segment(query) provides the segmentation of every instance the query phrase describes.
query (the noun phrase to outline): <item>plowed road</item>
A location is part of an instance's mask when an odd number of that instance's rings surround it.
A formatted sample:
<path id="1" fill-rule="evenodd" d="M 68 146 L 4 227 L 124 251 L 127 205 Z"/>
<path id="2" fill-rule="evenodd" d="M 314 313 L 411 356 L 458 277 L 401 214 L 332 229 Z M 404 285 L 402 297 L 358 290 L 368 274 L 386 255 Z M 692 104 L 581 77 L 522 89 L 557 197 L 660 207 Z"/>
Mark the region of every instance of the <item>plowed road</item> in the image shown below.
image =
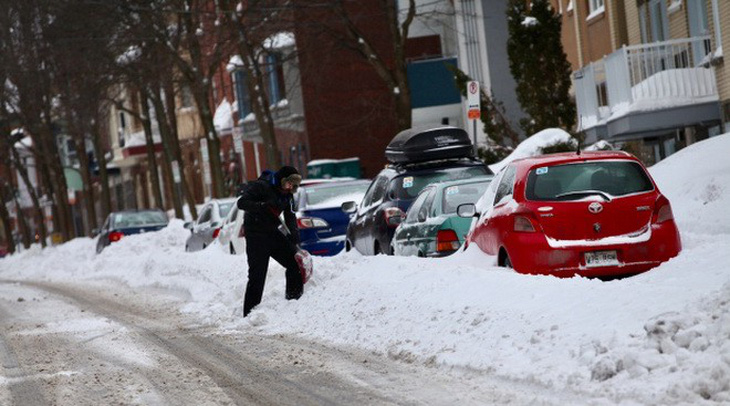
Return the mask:
<path id="1" fill-rule="evenodd" d="M 133 290 L 110 281 L 80 285 L 0 281 L 0 405 L 371 405 L 388 404 L 409 405 L 528 404 L 551 404 L 584 403 L 572 395 L 548 393 L 547 389 L 501 380 L 475 371 L 451 371 L 394 361 L 384 357 L 352 349 L 334 348 L 293 337 L 281 336 L 273 337 L 197 324 L 191 317 L 177 311 L 184 299 L 171 292 L 159 290 Z"/>

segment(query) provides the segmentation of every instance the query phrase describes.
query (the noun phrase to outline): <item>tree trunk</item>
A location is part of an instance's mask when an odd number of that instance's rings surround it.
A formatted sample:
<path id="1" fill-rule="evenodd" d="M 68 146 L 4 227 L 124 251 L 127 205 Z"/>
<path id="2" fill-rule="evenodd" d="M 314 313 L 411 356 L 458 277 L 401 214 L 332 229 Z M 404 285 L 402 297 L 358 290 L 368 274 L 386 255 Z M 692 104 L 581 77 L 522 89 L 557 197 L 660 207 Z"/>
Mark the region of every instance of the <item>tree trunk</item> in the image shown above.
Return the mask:
<path id="1" fill-rule="evenodd" d="M 237 46 L 239 53 L 242 57 L 243 66 L 246 74 L 247 89 L 250 95 L 251 103 L 258 127 L 266 149 L 267 163 L 270 168 L 278 169 L 281 165 L 280 158 L 280 152 L 275 134 L 274 123 L 269 106 L 268 97 L 263 89 L 267 88 L 263 82 L 264 75 L 253 48 L 249 43 L 246 28 L 243 24 L 237 21 L 236 25 L 239 35 Z"/>
<path id="2" fill-rule="evenodd" d="M 140 99 L 142 110 L 142 121 L 144 129 L 147 150 L 148 166 L 149 175 L 153 190 L 153 196 L 155 200 L 155 203 L 153 207 L 164 209 L 160 186 L 159 175 L 155 153 L 155 149 L 151 124 L 149 102 L 145 93 L 140 91 Z"/>
<path id="3" fill-rule="evenodd" d="M 42 208 L 41 208 L 38 196 L 32 184 L 28 174 L 27 169 L 21 162 L 20 156 L 15 148 L 11 147 L 11 149 L 13 156 L 13 163 L 17 171 L 20 175 L 28 191 L 34 206 L 34 210 L 39 220 L 39 233 L 41 245 L 45 248 L 46 246 L 47 231 L 45 223 L 45 215 Z"/>
<path id="4" fill-rule="evenodd" d="M 166 112 L 171 134 L 172 148 L 176 159 L 180 167 L 181 173 L 181 186 L 192 217 L 193 219 L 197 219 L 197 212 L 195 199 L 190 186 L 185 175 L 185 166 L 180 145 L 177 127 L 176 107 L 174 87 L 174 82 L 171 80 L 167 80 L 163 83 L 165 100 L 167 108 Z"/>
<path id="5" fill-rule="evenodd" d="M 111 194 L 109 186 L 109 177 L 107 169 L 107 163 L 105 154 L 102 148 L 100 139 L 101 135 L 99 129 L 98 120 L 95 120 L 94 127 L 94 132 L 92 135 L 92 143 L 99 168 L 99 172 L 101 187 L 101 218 L 105 219 L 111 211 Z"/>
<path id="6" fill-rule="evenodd" d="M 8 252 L 12 254 L 15 253 L 15 242 L 13 236 L 13 232 L 9 213 L 6 207 L 4 198 L 0 200 L 0 220 L 3 224 L 3 229 L 6 237 L 7 243 L 7 248 Z"/>
<path id="7" fill-rule="evenodd" d="M 26 219 L 21 210 L 22 210 L 16 195 L 11 189 L 10 193 L 12 194 L 14 203 L 15 203 L 18 224 L 21 232 L 22 238 L 22 242 L 25 249 L 29 249 L 33 239 L 32 239 L 28 225 Z"/>
<path id="8" fill-rule="evenodd" d="M 171 188 L 173 199 L 173 204 L 176 218 L 184 219 L 179 185 L 174 181 L 172 163 L 175 159 L 171 146 L 171 140 L 172 136 L 170 132 L 170 128 L 166 119 L 167 116 L 163 102 L 161 98 L 161 90 L 159 84 L 155 84 L 150 91 L 150 100 L 155 111 L 155 116 L 158 123 L 164 151 L 164 161 L 165 169 L 169 175 Z"/>
<path id="9" fill-rule="evenodd" d="M 195 96 L 201 122 L 204 129 L 208 147 L 209 162 L 212 184 L 212 198 L 220 198 L 225 196 L 223 188 L 222 163 L 220 157 L 220 140 L 214 126 L 213 115 L 206 90 L 204 86 L 196 84 Z"/>

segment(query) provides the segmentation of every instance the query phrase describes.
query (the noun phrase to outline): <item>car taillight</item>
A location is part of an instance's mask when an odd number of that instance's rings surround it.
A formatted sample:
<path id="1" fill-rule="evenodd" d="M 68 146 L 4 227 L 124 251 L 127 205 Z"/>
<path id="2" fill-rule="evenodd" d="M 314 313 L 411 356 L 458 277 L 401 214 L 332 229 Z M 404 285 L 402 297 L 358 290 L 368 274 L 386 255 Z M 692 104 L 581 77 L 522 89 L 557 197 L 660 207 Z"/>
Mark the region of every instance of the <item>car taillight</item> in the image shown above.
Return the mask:
<path id="1" fill-rule="evenodd" d="M 122 232 L 116 231 L 112 231 L 108 236 L 109 242 L 116 242 L 120 240 L 124 235 Z"/>
<path id="2" fill-rule="evenodd" d="M 527 216 L 517 215 L 514 218 L 514 231 L 519 232 L 535 232 L 535 228 L 530 220 Z"/>
<path id="3" fill-rule="evenodd" d="M 448 230 L 439 230 L 437 234 L 437 251 L 442 252 L 454 251 L 458 249 L 460 245 L 457 234 L 454 230 L 446 229 Z"/>
<path id="4" fill-rule="evenodd" d="M 220 233 L 221 228 L 217 228 L 215 229 L 214 230 L 212 236 L 213 239 L 217 238 Z"/>
<path id="5" fill-rule="evenodd" d="M 660 224 L 658 223 L 662 223 L 666 221 L 673 220 L 673 213 L 671 209 L 671 207 L 669 203 L 667 203 L 663 205 L 656 211 L 656 218 L 655 223 Z"/>
<path id="6" fill-rule="evenodd" d="M 320 218 L 308 217 L 302 217 L 297 219 L 298 226 L 300 229 L 319 228 L 328 228 L 329 224 L 324 220 Z"/>
<path id="7" fill-rule="evenodd" d="M 402 221 L 403 217 L 405 217 L 405 213 L 401 209 L 397 207 L 389 207 L 384 210 L 384 215 L 386 223 L 389 227 L 397 227 Z"/>

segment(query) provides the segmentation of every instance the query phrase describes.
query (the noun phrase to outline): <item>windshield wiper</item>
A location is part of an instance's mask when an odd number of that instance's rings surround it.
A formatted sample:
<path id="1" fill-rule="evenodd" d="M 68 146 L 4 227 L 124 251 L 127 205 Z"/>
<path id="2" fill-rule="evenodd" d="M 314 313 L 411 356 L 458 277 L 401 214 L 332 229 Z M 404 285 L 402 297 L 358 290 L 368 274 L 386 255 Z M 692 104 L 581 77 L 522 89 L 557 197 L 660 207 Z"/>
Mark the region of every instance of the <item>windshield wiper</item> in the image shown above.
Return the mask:
<path id="1" fill-rule="evenodd" d="M 556 198 L 576 196 L 586 196 L 597 195 L 601 196 L 604 200 L 608 202 L 612 200 L 611 195 L 605 192 L 598 190 L 583 190 L 581 191 L 572 191 L 559 194 L 555 196 Z"/>

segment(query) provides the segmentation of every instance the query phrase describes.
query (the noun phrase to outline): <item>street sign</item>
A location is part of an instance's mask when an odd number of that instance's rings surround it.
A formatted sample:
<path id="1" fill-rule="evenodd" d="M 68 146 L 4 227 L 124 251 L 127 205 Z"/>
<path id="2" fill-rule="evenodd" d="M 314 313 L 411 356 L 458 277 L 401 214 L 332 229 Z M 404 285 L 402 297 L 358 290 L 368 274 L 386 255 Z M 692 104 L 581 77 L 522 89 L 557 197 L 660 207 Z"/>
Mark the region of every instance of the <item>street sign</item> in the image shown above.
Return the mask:
<path id="1" fill-rule="evenodd" d="M 480 87 L 478 81 L 469 81 L 467 84 L 467 115 L 469 120 L 479 120 L 481 112 L 480 101 Z"/>

